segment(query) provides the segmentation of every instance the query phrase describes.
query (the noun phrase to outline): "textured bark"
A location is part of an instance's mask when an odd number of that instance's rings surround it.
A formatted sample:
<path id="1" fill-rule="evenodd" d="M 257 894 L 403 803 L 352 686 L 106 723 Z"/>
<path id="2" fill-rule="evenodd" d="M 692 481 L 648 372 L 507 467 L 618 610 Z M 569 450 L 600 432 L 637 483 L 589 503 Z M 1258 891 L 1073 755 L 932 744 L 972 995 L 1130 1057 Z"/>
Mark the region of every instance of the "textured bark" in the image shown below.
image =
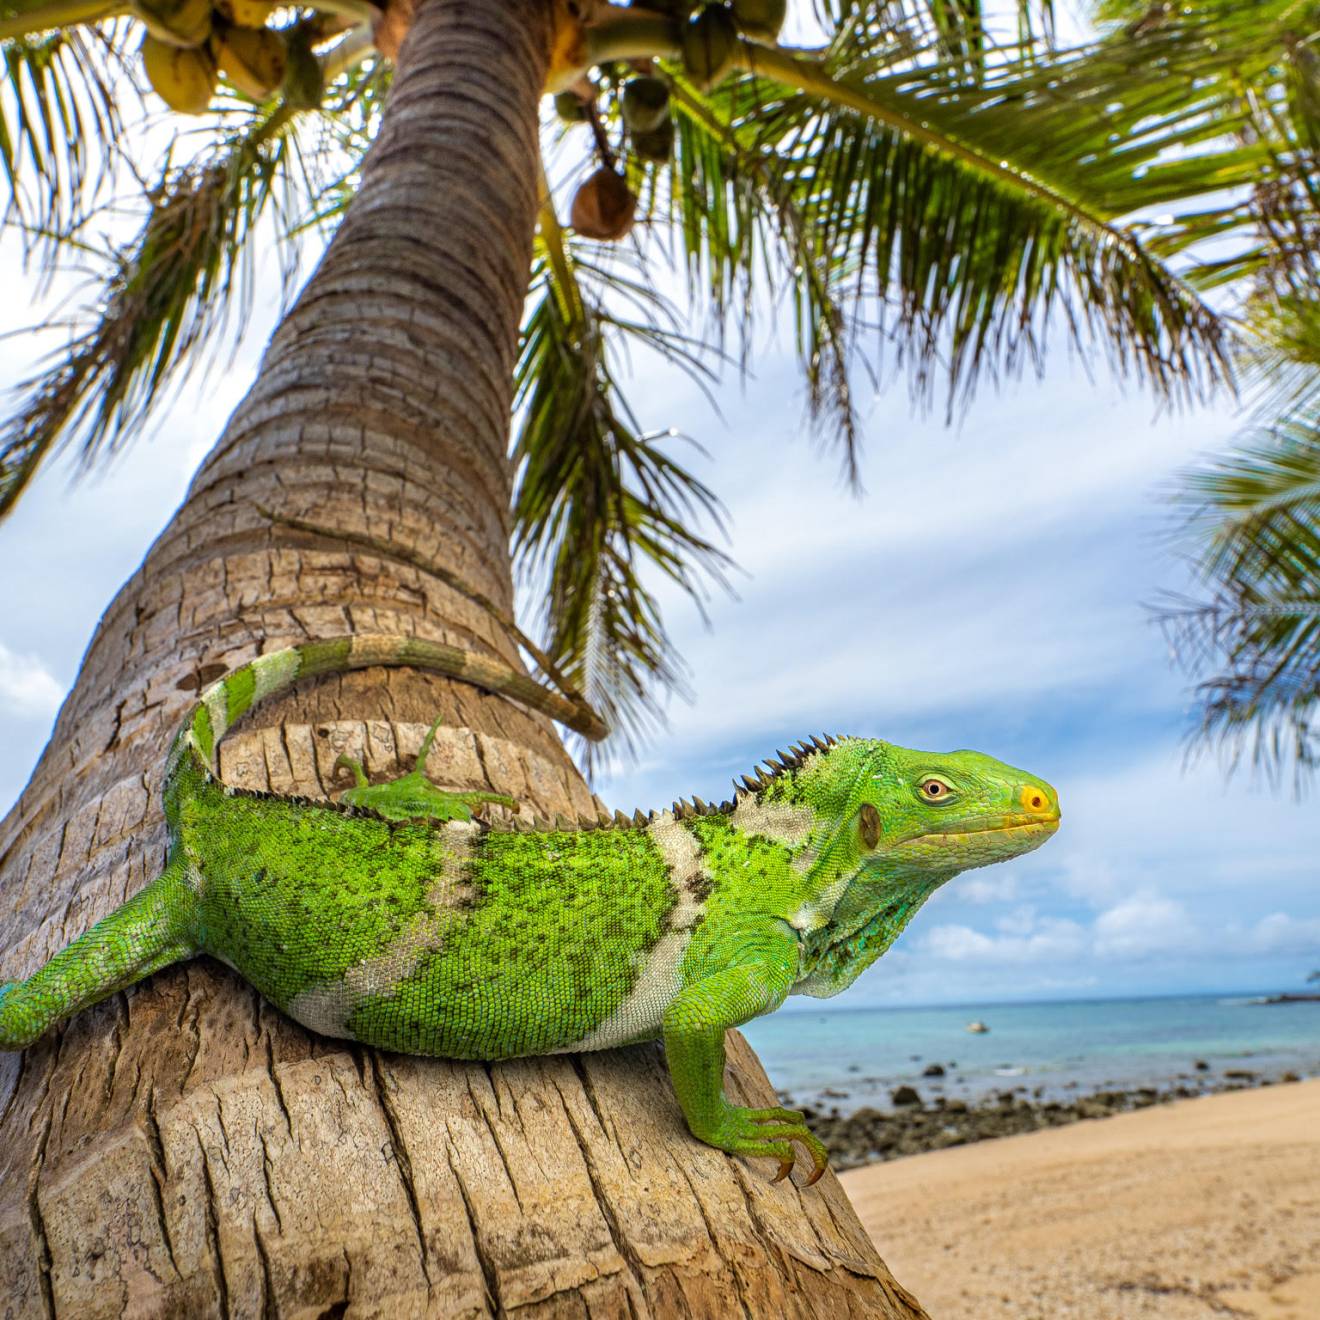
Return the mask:
<path id="1" fill-rule="evenodd" d="M 687 1136 L 656 1048 L 483 1067 L 383 1054 L 306 1034 L 220 965 L 202 959 L 169 970 L 69 1022 L 22 1055 L 0 1055 L 0 1276 L 4 1316 L 672 1315 L 923 1315 L 885 1270 L 832 1175 L 808 1191 L 769 1183 L 769 1168 L 716 1153 Z M 400 631 L 496 653 L 516 665 L 517 654 L 485 613 L 410 562 L 267 524 L 256 506 L 371 534 L 442 564 L 499 604 L 510 606 L 508 424 L 513 360 L 536 208 L 537 105 L 549 39 L 549 9 L 531 0 L 434 0 L 419 12 L 358 198 L 181 508 L 105 614 L 30 785 L 0 830 L 0 969 L 22 977 L 151 879 L 163 861 L 160 761 L 196 686 L 263 649 L 351 630 Z M 428 765 L 439 782 L 511 793 L 546 813 L 589 809 L 591 798 L 547 722 L 494 697 L 414 671 L 392 669 L 322 681 L 261 708 L 223 743 L 220 770 L 229 783 L 290 793 L 327 793 L 337 752 L 353 750 L 381 775 L 410 758 L 437 709 L 450 721 Z M 773 1102 L 755 1057 L 737 1041 L 729 1086 L 758 1105 Z"/>

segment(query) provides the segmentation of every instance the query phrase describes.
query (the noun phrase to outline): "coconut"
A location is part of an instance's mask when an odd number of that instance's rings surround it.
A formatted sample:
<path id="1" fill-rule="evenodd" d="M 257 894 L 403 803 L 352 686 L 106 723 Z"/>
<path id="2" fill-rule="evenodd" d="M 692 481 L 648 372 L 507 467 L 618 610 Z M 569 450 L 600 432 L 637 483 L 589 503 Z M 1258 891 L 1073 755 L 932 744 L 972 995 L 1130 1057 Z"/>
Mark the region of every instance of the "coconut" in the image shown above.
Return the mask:
<path id="1" fill-rule="evenodd" d="M 659 163 L 667 162 L 672 156 L 675 133 L 673 120 L 665 120 L 658 128 L 644 133 L 639 132 L 630 134 L 630 140 L 634 153 L 639 159 Z"/>
<path id="2" fill-rule="evenodd" d="M 623 121 L 630 134 L 647 133 L 656 130 L 669 120 L 669 87 L 662 79 L 648 76 L 638 76 L 630 79 L 623 87 L 621 98 L 621 110 Z"/>
<path id="3" fill-rule="evenodd" d="M 685 69 L 700 88 L 709 89 L 720 82 L 731 67 L 738 47 L 738 35 L 732 12 L 725 4 L 715 4 L 706 8 L 685 27 L 682 38 L 682 56 Z"/>
<path id="4" fill-rule="evenodd" d="M 134 0 L 132 11 L 146 26 L 151 36 L 165 45 L 188 49 L 197 48 L 205 43 L 211 32 L 212 20 L 211 0 Z"/>
<path id="5" fill-rule="evenodd" d="M 556 112 L 560 119 L 567 123 L 578 123 L 587 120 L 588 116 L 587 106 L 575 92 L 570 90 L 557 93 L 554 98 L 554 104 Z"/>
<path id="6" fill-rule="evenodd" d="M 173 110 L 187 114 L 200 114 L 206 112 L 214 91 L 217 77 L 217 66 L 206 48 L 189 49 L 171 45 L 157 38 L 149 32 L 144 35 L 141 49 L 144 71 L 152 87 Z"/>
<path id="7" fill-rule="evenodd" d="M 287 41 L 287 62 L 282 87 L 283 98 L 293 109 L 315 109 L 319 107 L 324 95 L 324 79 L 321 65 L 305 40 Z"/>
<path id="8" fill-rule="evenodd" d="M 287 45 L 282 35 L 272 30 L 232 27 L 218 32 L 215 42 L 220 70 L 232 85 L 257 101 L 265 101 L 282 85 L 287 65 Z"/>
<path id="9" fill-rule="evenodd" d="M 215 0 L 215 10 L 224 20 L 236 26 L 255 29 L 263 27 L 278 5 L 272 0 Z"/>
<path id="10" fill-rule="evenodd" d="M 579 236 L 605 241 L 618 241 L 627 235 L 634 223 L 637 199 L 622 178 L 607 166 L 602 166 L 580 185 L 574 196 L 569 221 Z"/>

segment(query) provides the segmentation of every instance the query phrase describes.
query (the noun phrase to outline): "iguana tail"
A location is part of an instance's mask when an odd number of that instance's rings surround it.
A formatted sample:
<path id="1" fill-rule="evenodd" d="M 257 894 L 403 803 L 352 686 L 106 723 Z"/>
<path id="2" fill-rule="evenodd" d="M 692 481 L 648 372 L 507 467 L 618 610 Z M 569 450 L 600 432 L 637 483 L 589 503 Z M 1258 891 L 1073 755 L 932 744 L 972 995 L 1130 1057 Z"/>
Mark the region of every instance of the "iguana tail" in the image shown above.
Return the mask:
<path id="1" fill-rule="evenodd" d="M 596 741 L 608 733 L 600 718 L 580 699 L 574 700 L 553 691 L 491 657 L 423 639 L 387 634 L 359 634 L 301 644 L 262 655 L 203 689 L 175 739 L 167 766 L 167 784 L 184 758 L 190 758 L 209 774 L 216 746 L 229 728 L 252 707 L 306 677 L 378 666 L 411 666 L 432 670 L 498 694 L 508 696 Z"/>

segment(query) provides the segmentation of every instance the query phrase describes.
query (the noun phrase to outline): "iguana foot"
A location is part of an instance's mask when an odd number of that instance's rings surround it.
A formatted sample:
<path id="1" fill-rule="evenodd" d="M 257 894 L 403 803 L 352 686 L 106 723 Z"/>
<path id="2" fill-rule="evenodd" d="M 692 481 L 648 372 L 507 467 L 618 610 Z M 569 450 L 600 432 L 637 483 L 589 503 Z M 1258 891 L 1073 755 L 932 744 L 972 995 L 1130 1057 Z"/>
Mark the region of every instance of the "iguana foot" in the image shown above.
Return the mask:
<path id="1" fill-rule="evenodd" d="M 472 820 L 472 807 L 485 803 L 493 803 L 516 809 L 516 802 L 511 797 L 487 792 L 452 792 L 437 788 L 425 775 L 424 766 L 440 722 L 438 718 L 426 735 L 412 771 L 394 780 L 378 785 L 370 785 L 362 764 L 342 753 L 336 760 L 334 770 L 346 768 L 354 775 L 355 784 L 341 794 L 340 801 L 346 804 L 371 810 L 391 820 L 429 819 L 439 822 Z"/>
<path id="2" fill-rule="evenodd" d="M 720 1120 L 709 1133 L 703 1132 L 695 1134 L 709 1144 L 733 1154 L 748 1156 L 777 1158 L 781 1164 L 772 1182 L 780 1181 L 792 1173 L 797 1157 L 793 1143 L 800 1143 L 811 1156 L 812 1170 L 804 1185 L 811 1186 L 824 1174 L 828 1163 L 828 1154 L 823 1144 L 810 1131 L 801 1112 L 778 1107 L 757 1109 L 726 1105 Z"/>

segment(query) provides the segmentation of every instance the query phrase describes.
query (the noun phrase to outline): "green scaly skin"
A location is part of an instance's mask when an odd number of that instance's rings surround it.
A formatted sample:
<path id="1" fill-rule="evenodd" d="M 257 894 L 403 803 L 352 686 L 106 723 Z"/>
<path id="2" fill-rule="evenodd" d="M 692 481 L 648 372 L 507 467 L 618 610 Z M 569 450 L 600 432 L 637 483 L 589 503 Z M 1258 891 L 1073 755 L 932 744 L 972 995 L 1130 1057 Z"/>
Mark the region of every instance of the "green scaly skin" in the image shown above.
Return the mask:
<path id="1" fill-rule="evenodd" d="M 677 1098 L 696 1137 L 731 1154 L 776 1157 L 786 1177 L 800 1144 L 811 1157 L 813 1182 L 825 1170 L 825 1151 L 796 1111 L 735 1107 L 723 1095 L 724 1032 L 777 1008 L 789 994 L 836 995 L 887 949 L 934 890 L 959 872 L 1012 858 L 1041 845 L 1059 826 L 1058 795 L 1042 780 L 976 752 L 927 753 L 861 738 L 814 739 L 769 762 L 720 807 L 684 803 L 645 818 L 506 825 L 472 819 L 472 808 L 498 795 L 445 793 L 424 779 L 425 750 L 410 775 L 374 788 L 351 762 L 356 785 L 336 804 L 227 789 L 211 772 L 215 744 L 252 705 L 306 676 L 382 664 L 426 666 L 508 694 L 566 721 L 582 710 L 482 657 L 397 637 L 359 637 L 303 645 L 261 657 L 207 688 L 171 747 L 163 795 L 171 848 L 160 877 L 27 979 L 0 989 L 0 1048 L 23 1049 L 54 1023 L 171 963 L 203 952 L 222 959 L 295 1020 L 324 1034 L 409 1053 L 482 1060 L 605 1048 L 662 1037 Z"/>

